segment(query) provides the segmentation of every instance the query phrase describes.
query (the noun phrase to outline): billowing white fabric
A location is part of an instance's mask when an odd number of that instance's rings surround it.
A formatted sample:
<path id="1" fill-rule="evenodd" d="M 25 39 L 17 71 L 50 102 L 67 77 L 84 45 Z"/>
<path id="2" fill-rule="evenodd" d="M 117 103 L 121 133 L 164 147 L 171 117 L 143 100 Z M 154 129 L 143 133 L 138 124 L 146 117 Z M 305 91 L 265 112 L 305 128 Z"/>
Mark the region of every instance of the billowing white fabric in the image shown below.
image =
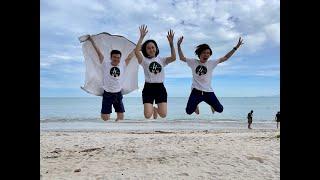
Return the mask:
<path id="1" fill-rule="evenodd" d="M 102 96 L 103 92 L 103 73 L 102 64 L 100 64 L 97 53 L 96 52 L 90 41 L 87 40 L 88 34 L 83 36 L 79 37 L 79 41 L 83 42 L 82 47 L 85 63 L 86 70 L 85 75 L 85 84 L 81 88 L 88 93 L 93 94 L 98 96 Z M 105 57 L 110 57 L 110 52 L 113 50 L 118 50 L 122 52 L 121 61 L 125 61 L 125 60 L 128 55 L 136 46 L 135 44 L 124 37 L 103 32 L 99 34 L 91 36 L 97 46 L 103 54 L 106 59 L 111 59 Z M 136 57 L 133 56 L 124 73 L 120 81 L 122 87 L 121 91 L 123 95 L 131 92 L 138 89 L 138 71 L 139 65 Z"/>

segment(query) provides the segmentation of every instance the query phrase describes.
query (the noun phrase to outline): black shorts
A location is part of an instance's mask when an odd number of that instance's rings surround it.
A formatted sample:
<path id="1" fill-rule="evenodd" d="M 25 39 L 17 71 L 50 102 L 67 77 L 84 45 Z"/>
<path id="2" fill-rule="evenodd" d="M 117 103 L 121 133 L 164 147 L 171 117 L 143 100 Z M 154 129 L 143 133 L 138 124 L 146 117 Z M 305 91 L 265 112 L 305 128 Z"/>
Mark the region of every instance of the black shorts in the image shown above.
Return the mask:
<path id="1" fill-rule="evenodd" d="M 125 112 L 124 106 L 122 101 L 123 97 L 121 92 L 112 93 L 104 91 L 103 96 L 101 112 L 101 114 L 108 114 L 112 113 L 112 104 L 116 112 L 120 112 L 121 113 Z"/>
<path id="2" fill-rule="evenodd" d="M 154 100 L 156 104 L 161 103 L 166 103 L 167 101 L 167 93 L 166 88 L 165 88 L 163 83 L 148 83 L 146 82 L 145 84 L 142 92 L 143 104 L 145 103 L 149 103 L 153 104 Z"/>
<path id="3" fill-rule="evenodd" d="M 276 122 L 280 122 L 280 119 L 277 119 Z"/>

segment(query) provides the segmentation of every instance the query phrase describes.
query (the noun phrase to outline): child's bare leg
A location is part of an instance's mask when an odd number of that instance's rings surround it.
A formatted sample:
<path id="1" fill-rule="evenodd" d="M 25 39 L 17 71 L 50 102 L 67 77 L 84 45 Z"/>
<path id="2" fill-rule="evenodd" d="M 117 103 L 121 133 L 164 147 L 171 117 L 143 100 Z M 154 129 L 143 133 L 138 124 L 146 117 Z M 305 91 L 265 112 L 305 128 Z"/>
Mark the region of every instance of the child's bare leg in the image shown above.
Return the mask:
<path id="1" fill-rule="evenodd" d="M 157 119 L 158 115 L 158 108 L 154 107 L 153 108 L 153 118 L 156 119 Z"/>
<path id="2" fill-rule="evenodd" d="M 105 121 L 109 120 L 110 118 L 110 114 L 101 114 L 101 118 Z"/>
<path id="3" fill-rule="evenodd" d="M 151 118 L 152 114 L 153 116 L 154 110 L 153 104 L 149 103 L 144 103 L 144 115 L 146 119 L 147 119 Z"/>
<path id="4" fill-rule="evenodd" d="M 124 118 L 124 113 L 120 112 L 117 112 L 117 117 L 115 121 L 123 120 Z"/>
<path id="5" fill-rule="evenodd" d="M 158 107 L 157 111 L 160 116 L 160 117 L 165 118 L 167 114 L 167 103 L 163 102 L 164 103 L 158 103 Z"/>
<path id="6" fill-rule="evenodd" d="M 213 114 L 215 111 L 215 109 L 211 106 L 210 105 L 212 112 Z"/>
<path id="7" fill-rule="evenodd" d="M 198 104 L 194 112 L 197 114 L 201 113 L 199 111 L 199 107 Z"/>

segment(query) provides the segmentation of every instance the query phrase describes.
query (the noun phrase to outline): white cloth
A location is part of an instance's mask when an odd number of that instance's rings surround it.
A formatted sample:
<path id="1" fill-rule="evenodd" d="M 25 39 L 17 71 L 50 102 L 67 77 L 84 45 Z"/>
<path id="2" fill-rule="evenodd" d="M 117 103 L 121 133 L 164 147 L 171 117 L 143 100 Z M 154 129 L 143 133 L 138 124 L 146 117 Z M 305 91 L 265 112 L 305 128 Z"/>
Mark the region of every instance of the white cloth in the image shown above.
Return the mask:
<path id="1" fill-rule="evenodd" d="M 211 87 L 212 73 L 214 68 L 218 65 L 219 61 L 220 60 L 208 60 L 207 62 L 203 63 L 196 59 L 191 59 L 187 58 L 186 61 L 188 65 L 192 70 L 193 81 L 192 82 L 192 88 L 195 88 L 202 91 L 209 92 L 213 92 L 212 85 Z"/>
<path id="2" fill-rule="evenodd" d="M 165 58 L 162 58 L 158 56 L 154 58 L 146 58 L 144 57 L 142 62 L 141 65 L 143 67 L 144 71 L 145 78 L 145 82 L 152 83 L 163 83 L 165 78 L 164 67 L 167 65 L 166 60 Z"/>
<path id="3" fill-rule="evenodd" d="M 110 61 L 106 60 L 104 60 L 102 64 L 103 66 L 104 77 L 103 80 L 103 88 L 105 91 L 113 93 L 121 91 L 121 85 L 120 80 L 124 74 L 124 72 L 126 65 L 124 61 L 121 61 L 117 66 L 113 66 Z"/>
<path id="4" fill-rule="evenodd" d="M 102 96 L 104 91 L 103 86 L 103 65 L 99 62 L 99 58 L 90 41 L 87 41 L 88 34 L 83 36 L 79 37 L 80 42 L 83 42 L 82 47 L 85 63 L 86 70 L 85 75 L 85 83 L 81 88 L 87 92 L 98 96 Z M 110 52 L 113 50 L 117 50 L 121 51 L 122 55 L 121 61 L 125 62 L 125 59 L 128 55 L 136 46 L 135 44 L 124 37 L 103 32 L 99 34 L 91 36 L 95 43 L 102 53 L 106 59 L 110 59 Z M 137 60 L 135 56 L 133 56 L 126 68 L 124 75 L 120 78 L 121 90 L 122 94 L 127 94 L 137 89 L 138 89 L 138 71 L 139 65 Z"/>

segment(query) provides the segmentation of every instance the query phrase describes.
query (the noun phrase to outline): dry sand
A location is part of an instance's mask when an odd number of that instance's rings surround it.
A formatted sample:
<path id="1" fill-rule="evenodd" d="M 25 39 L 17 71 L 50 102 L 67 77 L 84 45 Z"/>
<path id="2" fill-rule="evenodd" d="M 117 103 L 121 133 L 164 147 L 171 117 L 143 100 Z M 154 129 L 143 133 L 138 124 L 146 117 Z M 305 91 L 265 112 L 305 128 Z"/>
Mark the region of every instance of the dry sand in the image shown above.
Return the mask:
<path id="1" fill-rule="evenodd" d="M 85 132 L 65 132 L 61 131 L 47 132 L 41 132 L 40 141 L 41 152 L 40 157 L 40 179 L 158 179 L 273 179 L 280 179 L 280 139 L 275 136 L 280 133 L 272 129 L 268 131 L 260 130 L 248 130 L 242 131 L 230 130 L 228 131 L 193 131 L 186 132 L 180 131 L 162 132 L 164 131 L 148 132 L 99 132 L 95 131 Z"/>

